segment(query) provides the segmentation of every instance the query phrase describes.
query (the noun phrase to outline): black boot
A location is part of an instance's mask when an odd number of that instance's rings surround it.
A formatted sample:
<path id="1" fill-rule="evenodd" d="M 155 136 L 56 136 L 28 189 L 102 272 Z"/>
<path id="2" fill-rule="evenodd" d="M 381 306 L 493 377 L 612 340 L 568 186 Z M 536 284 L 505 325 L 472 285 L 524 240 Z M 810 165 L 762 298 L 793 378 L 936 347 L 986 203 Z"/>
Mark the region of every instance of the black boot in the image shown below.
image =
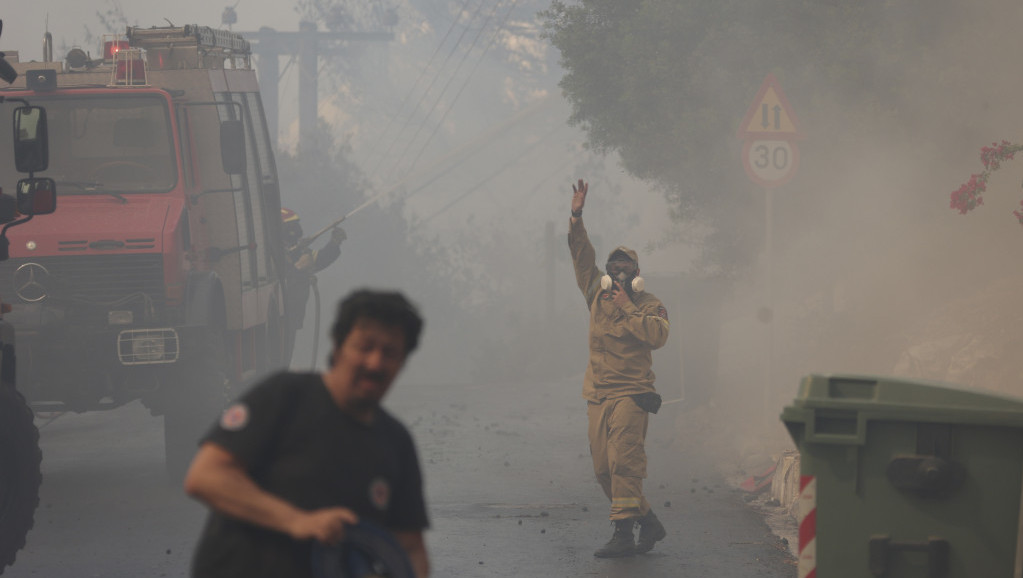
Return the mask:
<path id="1" fill-rule="evenodd" d="M 651 509 L 646 515 L 638 519 L 637 522 L 640 526 L 639 536 L 635 548 L 637 553 L 644 553 L 650 551 L 654 546 L 656 542 L 663 540 L 666 536 L 666 530 Z"/>
<path id="2" fill-rule="evenodd" d="M 636 553 L 633 532 L 634 519 L 614 520 L 614 533 L 610 541 L 594 553 L 594 556 L 601 558 L 622 557 L 631 556 Z"/>

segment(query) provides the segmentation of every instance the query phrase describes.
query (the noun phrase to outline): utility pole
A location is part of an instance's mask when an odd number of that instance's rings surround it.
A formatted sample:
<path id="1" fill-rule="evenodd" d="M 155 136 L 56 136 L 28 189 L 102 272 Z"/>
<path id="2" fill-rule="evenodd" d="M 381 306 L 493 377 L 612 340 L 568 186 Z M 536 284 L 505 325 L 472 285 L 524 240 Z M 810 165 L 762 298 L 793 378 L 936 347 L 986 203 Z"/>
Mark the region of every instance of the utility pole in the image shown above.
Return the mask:
<path id="1" fill-rule="evenodd" d="M 315 22 L 302 21 L 297 32 L 282 32 L 265 26 L 254 32 L 241 32 L 244 38 L 249 41 L 253 52 L 257 57 L 257 71 L 262 90 L 265 113 L 272 141 L 276 145 L 278 139 L 280 56 L 294 56 L 298 58 L 299 76 L 299 146 L 308 146 L 318 118 L 318 76 L 320 56 L 333 57 L 342 55 L 347 42 L 385 42 L 393 40 L 394 32 L 340 32 L 318 31 Z"/>
<path id="2" fill-rule="evenodd" d="M 545 318 L 549 329 L 554 323 L 555 316 L 556 256 L 557 250 L 555 230 L 555 223 L 552 221 L 547 221 L 545 225 L 545 268 L 546 272 L 545 299 Z"/>
<path id="3" fill-rule="evenodd" d="M 780 85 L 772 74 L 768 73 L 741 124 L 738 136 L 744 141 L 743 152 L 744 167 L 750 179 L 765 189 L 765 265 L 766 273 L 764 305 L 759 309 L 758 318 L 766 325 L 765 348 L 765 369 L 763 399 L 764 410 L 763 417 L 765 426 L 776 419 L 773 409 L 775 394 L 773 390 L 774 370 L 774 313 L 773 198 L 774 190 L 791 179 L 798 167 L 799 151 L 796 141 L 804 138 Z"/>

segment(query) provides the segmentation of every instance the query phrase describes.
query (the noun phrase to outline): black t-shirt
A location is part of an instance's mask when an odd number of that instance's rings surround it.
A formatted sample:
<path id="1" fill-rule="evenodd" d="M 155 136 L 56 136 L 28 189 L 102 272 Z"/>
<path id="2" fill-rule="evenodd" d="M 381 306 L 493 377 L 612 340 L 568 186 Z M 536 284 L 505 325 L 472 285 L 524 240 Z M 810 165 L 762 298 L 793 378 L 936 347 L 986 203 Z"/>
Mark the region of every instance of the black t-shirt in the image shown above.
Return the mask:
<path id="1" fill-rule="evenodd" d="M 412 437 L 404 426 L 381 408 L 371 426 L 363 424 L 338 409 L 319 374 L 279 373 L 258 384 L 227 410 L 203 440 L 218 444 L 238 459 L 259 487 L 305 510 L 344 505 L 366 520 L 393 531 L 420 531 L 428 526 L 419 464 Z M 297 542 L 285 534 L 262 528 L 211 510 L 195 555 L 192 574 L 196 577 L 310 577 L 310 542 Z"/>

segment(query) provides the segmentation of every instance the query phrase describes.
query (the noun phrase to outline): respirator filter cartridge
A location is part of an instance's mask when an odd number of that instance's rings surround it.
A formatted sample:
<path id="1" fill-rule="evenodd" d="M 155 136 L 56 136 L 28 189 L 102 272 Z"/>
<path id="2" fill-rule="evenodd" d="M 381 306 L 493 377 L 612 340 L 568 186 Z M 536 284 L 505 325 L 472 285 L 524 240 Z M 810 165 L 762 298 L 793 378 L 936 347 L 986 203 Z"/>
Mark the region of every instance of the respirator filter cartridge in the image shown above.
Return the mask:
<path id="1" fill-rule="evenodd" d="M 631 288 L 634 293 L 644 292 L 645 287 L 645 282 L 643 278 L 638 275 L 631 280 Z M 601 279 L 601 289 L 604 291 L 609 291 L 614 285 L 612 277 L 606 274 Z"/>

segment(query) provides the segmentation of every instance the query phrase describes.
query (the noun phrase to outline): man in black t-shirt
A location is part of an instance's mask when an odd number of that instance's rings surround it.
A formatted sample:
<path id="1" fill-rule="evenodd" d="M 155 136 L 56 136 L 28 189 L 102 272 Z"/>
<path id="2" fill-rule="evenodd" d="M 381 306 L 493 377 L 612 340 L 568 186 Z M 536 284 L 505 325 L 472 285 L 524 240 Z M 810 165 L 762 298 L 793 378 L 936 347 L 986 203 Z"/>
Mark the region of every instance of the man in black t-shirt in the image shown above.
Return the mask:
<path id="1" fill-rule="evenodd" d="M 417 343 L 423 322 L 414 308 L 401 294 L 361 290 L 342 300 L 332 331 L 333 345 L 329 369 L 323 374 L 278 373 L 259 383 L 228 409 L 204 439 L 185 480 L 185 492 L 210 506 L 210 514 L 192 562 L 194 577 L 311 577 L 313 543 L 336 544 L 343 541 L 347 527 L 364 519 L 390 531 L 407 554 L 418 578 L 429 575 L 429 562 L 422 531 L 428 526 L 419 461 L 409 431 L 379 405 Z"/>

